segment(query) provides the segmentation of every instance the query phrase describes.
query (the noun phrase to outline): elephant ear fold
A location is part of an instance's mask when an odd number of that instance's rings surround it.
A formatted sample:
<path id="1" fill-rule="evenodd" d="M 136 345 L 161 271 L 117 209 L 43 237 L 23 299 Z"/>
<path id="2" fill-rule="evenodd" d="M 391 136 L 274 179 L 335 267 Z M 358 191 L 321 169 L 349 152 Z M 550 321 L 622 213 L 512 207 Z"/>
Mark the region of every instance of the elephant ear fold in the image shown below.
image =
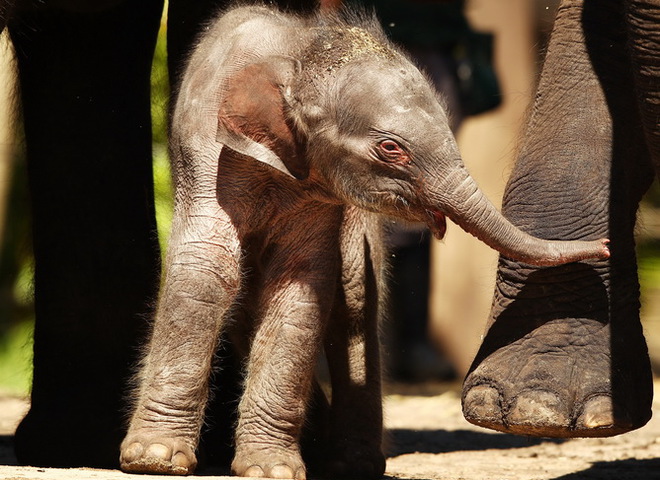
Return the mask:
<path id="1" fill-rule="evenodd" d="M 307 178 L 308 168 L 302 151 L 292 128 L 293 122 L 287 118 L 288 98 L 291 91 L 291 85 L 300 69 L 299 62 L 292 58 L 276 57 L 261 63 L 251 64 L 233 73 L 222 90 L 222 99 L 218 115 L 218 125 L 216 141 L 239 153 L 253 158 L 297 179 Z"/>

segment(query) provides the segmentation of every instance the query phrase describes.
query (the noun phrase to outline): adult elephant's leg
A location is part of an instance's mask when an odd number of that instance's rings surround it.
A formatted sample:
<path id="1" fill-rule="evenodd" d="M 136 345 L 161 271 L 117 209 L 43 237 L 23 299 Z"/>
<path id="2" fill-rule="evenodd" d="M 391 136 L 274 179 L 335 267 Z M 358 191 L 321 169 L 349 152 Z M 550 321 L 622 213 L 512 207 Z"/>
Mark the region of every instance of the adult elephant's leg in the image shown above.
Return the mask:
<path id="1" fill-rule="evenodd" d="M 9 20 L 13 11 L 15 0 L 0 0 L 0 33 L 3 31 Z"/>
<path id="2" fill-rule="evenodd" d="M 657 27 L 660 23 L 660 0 L 629 0 L 626 4 L 626 19 L 628 26 L 629 42 L 632 59 L 633 69 L 639 103 L 648 145 L 651 152 L 657 175 L 660 175 L 660 121 L 660 84 L 658 80 L 660 76 L 660 32 Z"/>
<path id="3" fill-rule="evenodd" d="M 18 59 L 33 216 L 36 322 L 34 340 L 34 373 L 30 411 L 20 425 L 15 438 L 16 455 L 21 463 L 54 466 L 116 466 L 124 423 L 123 399 L 145 326 L 148 303 L 154 299 L 159 276 L 159 252 L 156 236 L 152 186 L 149 81 L 151 61 L 162 9 L 161 0 L 135 0 L 101 11 L 84 13 L 48 7 L 49 1 L 34 10 L 18 10 L 9 27 Z"/>
<path id="4" fill-rule="evenodd" d="M 634 96 L 631 69 L 625 50 L 626 40 L 621 1 L 567 0 L 561 4 L 544 65 L 535 104 L 520 155 L 504 196 L 504 213 L 516 224 L 539 237 L 561 239 L 610 237 L 612 255 L 608 261 L 584 262 L 553 268 L 536 268 L 501 258 L 489 330 L 464 384 L 463 409 L 467 419 L 476 424 L 508 432 L 547 436 L 601 436 L 617 434 L 642 426 L 650 417 L 652 387 L 649 360 L 639 318 L 639 297 L 633 234 L 637 205 L 653 177 Z"/>

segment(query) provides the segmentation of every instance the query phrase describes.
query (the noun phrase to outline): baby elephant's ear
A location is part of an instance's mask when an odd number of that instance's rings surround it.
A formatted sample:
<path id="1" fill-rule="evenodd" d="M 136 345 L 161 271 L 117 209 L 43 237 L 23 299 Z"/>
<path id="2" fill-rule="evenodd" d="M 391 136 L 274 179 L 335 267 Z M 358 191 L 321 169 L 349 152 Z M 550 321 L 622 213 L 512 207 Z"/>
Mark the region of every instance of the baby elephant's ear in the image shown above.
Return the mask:
<path id="1" fill-rule="evenodd" d="M 300 179 L 307 177 L 308 171 L 303 152 L 298 143 L 292 128 L 292 123 L 286 116 L 287 103 L 285 97 L 289 92 L 294 79 L 300 69 L 299 64 L 295 59 L 286 57 L 274 57 L 263 62 L 248 65 L 231 75 L 222 91 L 222 99 L 218 115 L 218 127 L 216 140 L 239 153 L 252 157 L 293 177 Z"/>

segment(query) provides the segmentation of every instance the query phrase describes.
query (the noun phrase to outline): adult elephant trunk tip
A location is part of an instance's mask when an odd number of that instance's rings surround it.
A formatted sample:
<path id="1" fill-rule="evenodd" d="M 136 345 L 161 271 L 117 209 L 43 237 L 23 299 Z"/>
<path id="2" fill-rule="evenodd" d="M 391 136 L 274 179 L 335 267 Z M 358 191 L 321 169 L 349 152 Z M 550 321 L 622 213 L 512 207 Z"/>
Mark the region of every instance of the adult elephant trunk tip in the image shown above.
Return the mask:
<path id="1" fill-rule="evenodd" d="M 505 218 L 483 194 L 463 165 L 451 175 L 444 177 L 444 184 L 436 191 L 441 193 L 430 192 L 431 202 L 437 206 L 428 209 L 430 228 L 436 238 L 443 238 L 445 231 L 445 214 L 462 228 L 505 256 L 513 260 L 536 266 L 556 266 L 588 259 L 605 259 L 610 258 L 609 239 L 564 241 L 539 239 L 524 232 Z"/>

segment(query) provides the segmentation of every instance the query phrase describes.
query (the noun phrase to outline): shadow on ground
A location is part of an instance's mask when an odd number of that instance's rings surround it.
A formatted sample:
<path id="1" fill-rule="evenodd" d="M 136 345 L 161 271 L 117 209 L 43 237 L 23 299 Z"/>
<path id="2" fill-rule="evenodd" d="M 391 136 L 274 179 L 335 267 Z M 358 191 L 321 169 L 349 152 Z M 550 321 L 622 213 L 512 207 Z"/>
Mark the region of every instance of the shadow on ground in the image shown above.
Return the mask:
<path id="1" fill-rule="evenodd" d="M 614 478 L 618 480 L 660 480 L 660 459 L 627 459 L 623 460 L 595 462 L 588 469 L 558 477 L 553 480 L 585 480 L 589 479 Z"/>
<path id="2" fill-rule="evenodd" d="M 566 440 L 559 439 L 550 439 L 526 437 L 496 433 L 484 433 L 467 430 L 432 430 L 392 429 L 387 432 L 388 439 L 387 457 L 395 457 L 400 455 L 416 453 L 438 454 L 459 451 L 474 451 L 494 449 L 502 449 L 525 448 L 547 442 L 560 444 Z M 13 452 L 13 435 L 0 435 L 0 465 L 17 465 Z M 201 475 L 216 474 L 226 474 L 225 470 L 219 470 L 215 468 L 207 468 L 202 470 Z M 660 480 L 660 459 L 657 463 Z M 572 480 L 579 478 L 570 476 L 565 478 Z"/>
<path id="3" fill-rule="evenodd" d="M 417 453 L 426 453 L 431 454 L 448 453 L 458 451 L 474 451 L 494 449 L 502 449 L 525 448 L 543 443 L 554 443 L 559 444 L 565 442 L 565 439 L 554 439 L 527 437 L 498 433 L 484 433 L 467 430 L 430 430 L 390 429 L 387 434 L 389 439 L 387 451 L 387 457 L 393 457 L 404 454 Z"/>
<path id="4" fill-rule="evenodd" d="M 16 459 L 13 452 L 13 435 L 0 435 L 0 465 L 17 465 Z"/>

